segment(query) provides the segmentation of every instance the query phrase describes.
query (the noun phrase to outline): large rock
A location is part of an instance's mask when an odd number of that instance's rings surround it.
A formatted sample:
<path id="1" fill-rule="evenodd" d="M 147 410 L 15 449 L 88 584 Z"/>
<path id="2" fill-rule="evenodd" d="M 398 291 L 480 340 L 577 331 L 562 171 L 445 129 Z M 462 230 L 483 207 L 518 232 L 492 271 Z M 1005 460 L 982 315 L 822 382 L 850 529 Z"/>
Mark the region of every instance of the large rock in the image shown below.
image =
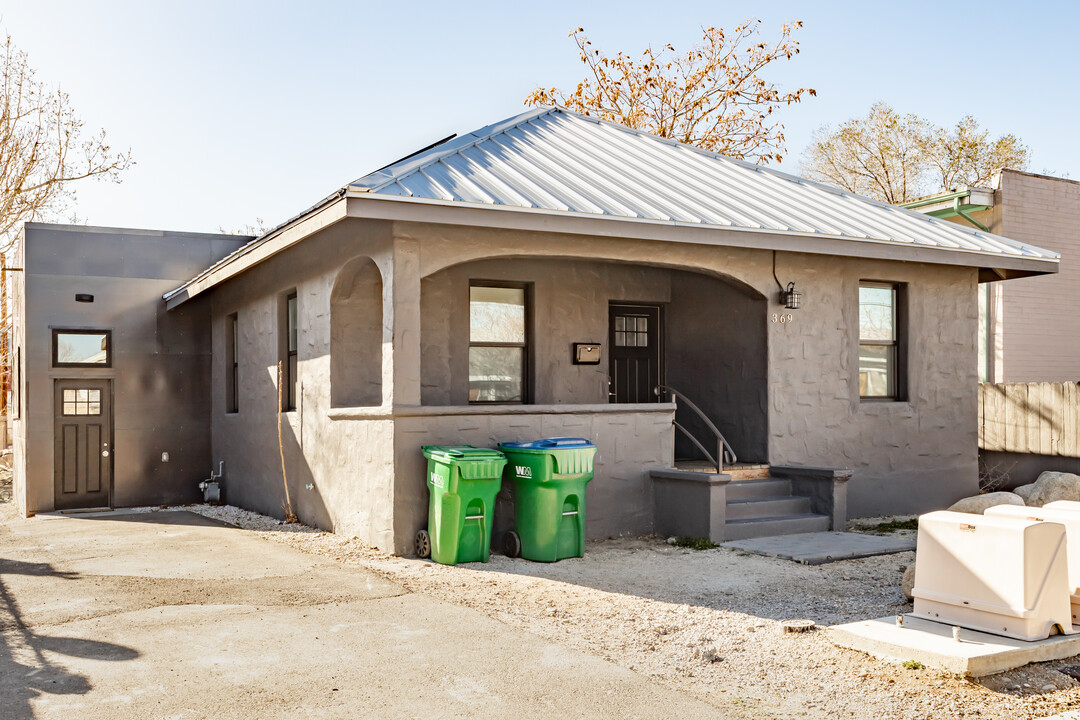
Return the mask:
<path id="1" fill-rule="evenodd" d="M 978 514 L 982 514 L 987 508 L 999 505 L 1008 505 L 1025 506 L 1025 500 L 1020 496 L 1011 492 L 995 492 L 964 498 L 960 500 L 947 509 L 951 511 Z"/>
<path id="2" fill-rule="evenodd" d="M 901 586 L 901 589 L 906 598 L 913 600 L 913 591 L 915 576 L 915 564 L 911 563 L 906 569 L 903 575 Z"/>
<path id="3" fill-rule="evenodd" d="M 1080 501 L 1080 476 L 1069 473 L 1047 471 L 1040 474 L 1035 483 L 1016 488 L 1014 492 L 1023 499 L 1028 506 L 1041 507 L 1050 502 L 1062 500 Z"/>

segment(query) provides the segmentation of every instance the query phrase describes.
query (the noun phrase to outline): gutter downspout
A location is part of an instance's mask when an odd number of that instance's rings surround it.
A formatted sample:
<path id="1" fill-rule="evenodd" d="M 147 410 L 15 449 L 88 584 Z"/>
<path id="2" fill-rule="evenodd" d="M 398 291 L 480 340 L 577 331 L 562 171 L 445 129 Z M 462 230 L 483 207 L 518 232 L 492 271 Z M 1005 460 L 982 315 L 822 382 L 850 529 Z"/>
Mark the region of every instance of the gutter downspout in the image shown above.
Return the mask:
<path id="1" fill-rule="evenodd" d="M 989 233 L 989 229 L 962 210 L 961 205 L 961 198 L 957 196 L 954 200 L 954 211 L 974 226 L 983 231 Z"/>

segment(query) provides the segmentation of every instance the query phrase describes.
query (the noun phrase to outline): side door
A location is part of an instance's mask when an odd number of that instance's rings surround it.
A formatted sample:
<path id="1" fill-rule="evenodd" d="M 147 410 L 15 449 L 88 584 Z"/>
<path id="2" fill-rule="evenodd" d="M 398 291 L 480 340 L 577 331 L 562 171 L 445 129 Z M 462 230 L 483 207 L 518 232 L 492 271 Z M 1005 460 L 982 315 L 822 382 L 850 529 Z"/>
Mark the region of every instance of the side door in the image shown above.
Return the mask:
<path id="1" fill-rule="evenodd" d="M 646 403 L 659 401 L 653 389 L 661 383 L 662 335 L 662 307 L 654 305 L 638 305 L 611 303 L 609 307 L 609 400 L 613 403 Z"/>
<path id="2" fill-rule="evenodd" d="M 56 510 L 109 507 L 111 499 L 112 455 L 111 431 L 112 427 L 111 402 L 111 380 L 83 380 L 55 380 L 54 419 L 54 496 Z"/>

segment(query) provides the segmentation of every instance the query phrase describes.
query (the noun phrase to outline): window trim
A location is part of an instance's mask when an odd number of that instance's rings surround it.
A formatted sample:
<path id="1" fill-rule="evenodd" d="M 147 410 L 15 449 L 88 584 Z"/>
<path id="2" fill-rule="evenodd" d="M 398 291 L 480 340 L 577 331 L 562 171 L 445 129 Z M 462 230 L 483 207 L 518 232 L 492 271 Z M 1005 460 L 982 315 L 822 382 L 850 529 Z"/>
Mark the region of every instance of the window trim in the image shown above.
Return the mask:
<path id="1" fill-rule="evenodd" d="M 239 315 L 237 311 L 226 316 L 225 333 L 225 363 L 226 367 L 225 382 L 225 414 L 239 414 L 239 361 L 238 357 L 239 341 L 238 323 Z"/>
<path id="2" fill-rule="evenodd" d="M 531 372 L 534 364 L 533 359 L 534 338 L 532 318 L 533 292 L 533 283 L 529 282 L 477 279 L 469 279 L 466 301 L 466 315 L 469 319 L 467 353 L 471 354 L 471 349 L 475 347 L 510 347 L 523 349 L 521 400 L 467 400 L 469 405 L 525 405 L 533 403 L 532 392 Z M 525 339 L 523 343 L 487 342 L 473 342 L 471 335 L 471 290 L 475 287 L 517 289 L 524 290 L 524 321 Z M 468 397 L 470 382 L 467 368 L 466 381 L 466 397 Z M 465 364 L 468 369 L 468 356 Z"/>
<path id="3" fill-rule="evenodd" d="M 51 357 L 53 368 L 112 368 L 113 353 L 112 330 L 99 328 L 90 329 L 84 328 L 52 328 Z M 106 348 L 105 363 L 86 363 L 60 362 L 58 356 L 59 334 L 72 335 L 105 335 Z"/>
<path id="4" fill-rule="evenodd" d="M 857 318 L 856 347 L 856 386 L 860 402 L 875 403 L 889 403 L 908 402 L 907 325 L 907 283 L 872 280 L 859 280 L 858 288 L 890 289 L 892 293 L 893 341 L 863 340 L 861 333 L 861 299 L 856 297 Z M 863 345 L 877 347 L 891 347 L 893 362 L 892 395 L 882 396 L 864 396 L 859 385 L 859 365 L 860 349 Z"/>
<path id="5" fill-rule="evenodd" d="M 279 344 L 279 359 L 282 364 L 282 412 L 289 412 L 297 410 L 298 388 L 299 307 L 297 289 L 292 289 L 281 296 L 281 310 L 280 321 L 281 334 Z M 296 301 L 297 313 L 295 330 L 297 336 L 296 349 L 289 350 L 289 342 L 292 329 L 290 325 L 289 304 L 292 299 Z M 297 360 L 297 368 L 295 372 L 291 369 L 294 356 Z"/>

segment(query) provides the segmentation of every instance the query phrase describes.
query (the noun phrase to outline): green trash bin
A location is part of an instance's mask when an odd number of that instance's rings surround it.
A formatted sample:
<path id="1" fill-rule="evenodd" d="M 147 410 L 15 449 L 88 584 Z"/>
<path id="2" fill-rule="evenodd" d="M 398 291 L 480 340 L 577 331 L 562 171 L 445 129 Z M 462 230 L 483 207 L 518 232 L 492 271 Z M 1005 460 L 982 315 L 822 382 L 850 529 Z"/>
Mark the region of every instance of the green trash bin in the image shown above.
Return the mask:
<path id="1" fill-rule="evenodd" d="M 427 460 L 427 484 L 430 494 L 428 529 L 419 531 L 416 540 L 417 554 L 447 565 L 474 561 L 488 562 L 491 536 L 492 515 L 495 498 L 500 489 L 503 470 L 507 460 L 500 451 L 469 446 L 423 446 L 422 451 Z"/>
<path id="2" fill-rule="evenodd" d="M 507 457 L 508 463 L 505 472 L 509 474 L 514 486 L 514 512 L 516 529 L 507 533 L 504 539 L 504 551 L 512 557 L 520 556 L 530 560 L 548 562 L 571 557 L 582 557 L 584 553 L 586 498 L 586 485 L 593 477 L 595 445 L 582 438 L 551 438 L 527 443 L 500 443 L 499 447 Z"/>

